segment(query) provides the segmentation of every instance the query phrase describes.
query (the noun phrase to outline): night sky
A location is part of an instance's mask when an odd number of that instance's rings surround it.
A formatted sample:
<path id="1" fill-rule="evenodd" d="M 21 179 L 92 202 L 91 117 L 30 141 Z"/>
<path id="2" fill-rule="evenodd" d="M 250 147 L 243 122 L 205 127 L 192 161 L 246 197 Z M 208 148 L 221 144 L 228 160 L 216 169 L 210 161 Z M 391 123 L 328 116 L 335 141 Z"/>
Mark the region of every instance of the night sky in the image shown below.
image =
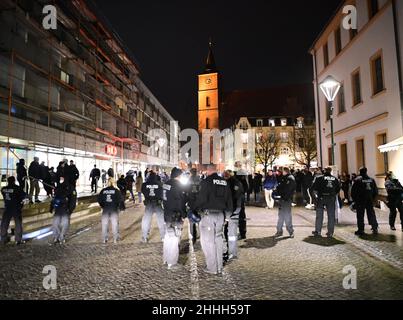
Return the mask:
<path id="1" fill-rule="evenodd" d="M 142 79 L 172 116 L 179 120 L 181 128 L 197 126 L 197 75 L 203 70 L 208 50 L 208 39 L 212 37 L 216 62 L 222 77 L 221 87 L 225 91 L 240 89 L 254 89 L 286 84 L 306 83 L 312 81 L 312 61 L 308 50 L 339 4 L 341 0 L 297 0 L 285 1 L 251 0 L 242 2 L 225 0 L 188 1 L 166 0 L 129 1 L 125 0 L 96 0 L 95 2 L 125 43 L 139 63 Z"/>

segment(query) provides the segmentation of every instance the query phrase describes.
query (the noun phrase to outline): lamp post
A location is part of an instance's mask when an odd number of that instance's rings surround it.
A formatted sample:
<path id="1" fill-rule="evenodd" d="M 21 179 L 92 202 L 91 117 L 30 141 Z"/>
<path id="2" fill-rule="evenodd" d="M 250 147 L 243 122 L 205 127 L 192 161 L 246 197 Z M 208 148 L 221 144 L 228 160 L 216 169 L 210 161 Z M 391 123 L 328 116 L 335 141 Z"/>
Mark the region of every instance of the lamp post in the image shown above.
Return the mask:
<path id="1" fill-rule="evenodd" d="M 331 76 L 329 76 L 324 79 L 324 81 L 319 84 L 319 86 L 325 96 L 327 100 L 330 104 L 330 115 L 331 135 L 332 165 L 335 165 L 335 153 L 334 130 L 334 125 L 333 121 L 334 113 L 334 107 L 333 103 L 341 87 L 341 83 L 339 82 Z"/>

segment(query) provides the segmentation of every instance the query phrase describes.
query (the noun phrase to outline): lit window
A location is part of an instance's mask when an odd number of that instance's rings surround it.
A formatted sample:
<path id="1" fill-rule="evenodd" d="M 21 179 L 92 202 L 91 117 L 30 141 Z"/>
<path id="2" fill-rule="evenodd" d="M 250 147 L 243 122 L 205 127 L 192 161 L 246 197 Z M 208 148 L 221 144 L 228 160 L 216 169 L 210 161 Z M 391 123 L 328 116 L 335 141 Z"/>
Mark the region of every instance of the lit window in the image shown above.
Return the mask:
<path id="1" fill-rule="evenodd" d="M 269 126 L 271 127 L 275 127 L 275 120 L 274 119 L 270 119 L 269 122 Z"/>
<path id="2" fill-rule="evenodd" d="M 69 75 L 65 72 L 62 70 L 61 71 L 61 76 L 60 78 L 63 82 L 68 83 L 69 83 Z"/>
<path id="3" fill-rule="evenodd" d="M 263 120 L 259 119 L 258 121 L 257 119 L 257 127 L 263 127 Z"/>
<path id="4" fill-rule="evenodd" d="M 281 126 L 283 127 L 287 126 L 287 119 L 281 119 Z"/>

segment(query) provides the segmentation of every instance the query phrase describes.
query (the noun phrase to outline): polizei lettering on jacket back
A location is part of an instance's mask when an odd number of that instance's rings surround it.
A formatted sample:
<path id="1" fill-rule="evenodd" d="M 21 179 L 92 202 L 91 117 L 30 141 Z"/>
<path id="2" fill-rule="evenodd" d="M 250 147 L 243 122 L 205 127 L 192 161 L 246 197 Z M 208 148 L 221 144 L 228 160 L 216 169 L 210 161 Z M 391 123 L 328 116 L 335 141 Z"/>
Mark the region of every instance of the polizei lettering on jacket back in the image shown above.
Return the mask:
<path id="1" fill-rule="evenodd" d="M 216 185 L 227 186 L 227 182 L 224 180 L 219 180 L 215 179 L 214 181 L 213 179 L 213 184 Z"/>

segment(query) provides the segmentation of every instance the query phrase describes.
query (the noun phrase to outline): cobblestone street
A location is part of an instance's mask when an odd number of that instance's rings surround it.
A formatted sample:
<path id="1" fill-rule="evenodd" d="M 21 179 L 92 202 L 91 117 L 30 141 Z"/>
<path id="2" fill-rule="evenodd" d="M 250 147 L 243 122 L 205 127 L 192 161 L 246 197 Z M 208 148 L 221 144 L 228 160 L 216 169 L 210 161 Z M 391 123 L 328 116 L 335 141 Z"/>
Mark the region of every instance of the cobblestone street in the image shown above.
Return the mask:
<path id="1" fill-rule="evenodd" d="M 223 276 L 214 276 L 203 274 L 203 255 L 198 241 L 194 247 L 190 245 L 186 231 L 182 241 L 180 262 L 183 267 L 175 271 L 169 271 L 162 265 L 162 246 L 154 220 L 150 244 L 140 244 L 140 232 L 143 207 L 135 207 L 121 214 L 120 227 L 122 240 L 118 245 L 100 243 L 100 224 L 98 220 L 88 221 L 72 227 L 70 240 L 63 246 L 48 246 L 49 238 L 33 241 L 22 247 L 10 246 L 0 247 L 0 299 L 7 299 L 235 299 L 403 299 L 403 272 L 400 268 L 403 258 L 401 229 L 392 234 L 381 218 L 381 233 L 376 239 L 371 236 L 358 240 L 353 234 L 355 229 L 351 224 L 353 213 L 341 220 L 341 226 L 337 227 L 335 240 L 310 238 L 314 213 L 300 208 L 294 208 L 295 239 L 282 238 L 274 240 L 277 211 L 251 207 L 247 208 L 248 219 L 248 239 L 240 242 L 240 258 L 226 266 Z M 42 271 L 45 265 L 54 265 L 57 270 L 57 290 L 45 290 L 42 285 L 43 277 Z M 353 265 L 357 270 L 358 290 L 344 290 L 342 284 L 345 275 L 342 271 L 346 265 Z"/>

